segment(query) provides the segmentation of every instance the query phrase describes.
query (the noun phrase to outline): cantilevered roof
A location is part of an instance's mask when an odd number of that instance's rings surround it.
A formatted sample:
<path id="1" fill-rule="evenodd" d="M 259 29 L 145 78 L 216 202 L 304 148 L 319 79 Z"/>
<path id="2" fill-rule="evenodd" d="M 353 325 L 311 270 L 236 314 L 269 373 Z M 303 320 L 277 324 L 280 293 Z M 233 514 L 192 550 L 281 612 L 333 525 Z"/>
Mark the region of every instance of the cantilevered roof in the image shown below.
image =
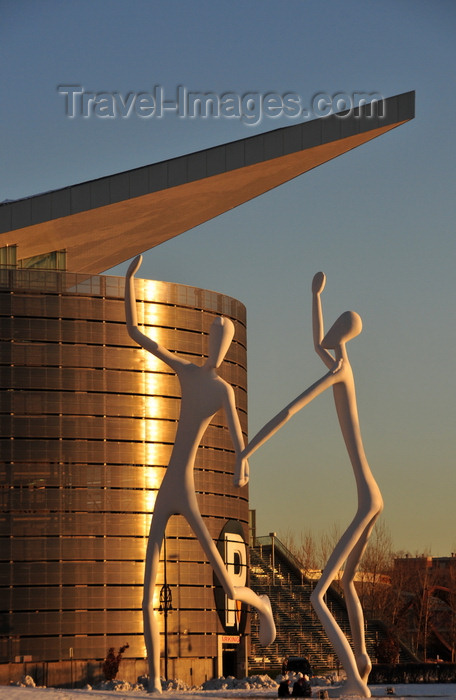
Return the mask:
<path id="1" fill-rule="evenodd" d="M 354 110 L 346 116 L 334 115 L 282 128 L 161 162 L 12 202 L 0 204 L 0 246 L 16 245 L 18 260 L 62 249 L 67 251 L 67 267 L 70 271 L 97 274 L 219 215 L 340 155 L 414 118 L 415 92 L 408 92 L 384 100 L 382 114 L 370 116 L 369 108 Z"/>

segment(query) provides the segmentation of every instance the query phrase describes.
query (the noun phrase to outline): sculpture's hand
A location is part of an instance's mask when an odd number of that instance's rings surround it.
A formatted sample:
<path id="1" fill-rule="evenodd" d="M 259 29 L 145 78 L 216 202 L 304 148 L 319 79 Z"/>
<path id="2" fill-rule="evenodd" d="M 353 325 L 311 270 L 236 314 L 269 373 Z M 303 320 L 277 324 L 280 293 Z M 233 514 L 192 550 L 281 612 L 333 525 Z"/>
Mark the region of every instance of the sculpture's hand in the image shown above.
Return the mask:
<path id="1" fill-rule="evenodd" d="M 142 255 L 137 255 L 130 264 L 127 271 L 126 276 L 128 278 L 132 276 L 136 273 L 140 266 L 142 262 Z"/>
<path id="2" fill-rule="evenodd" d="M 326 275 L 322 272 L 317 272 L 314 276 L 312 283 L 312 294 L 321 294 L 325 286 L 326 282 Z"/>
<path id="3" fill-rule="evenodd" d="M 336 361 L 331 370 L 331 372 L 333 375 L 340 371 L 342 369 L 343 365 L 343 358 L 340 358 L 340 359 Z"/>
<path id="4" fill-rule="evenodd" d="M 249 467 L 248 460 L 239 455 L 236 460 L 234 475 L 234 485 L 239 487 L 243 487 L 248 483 L 249 479 Z"/>

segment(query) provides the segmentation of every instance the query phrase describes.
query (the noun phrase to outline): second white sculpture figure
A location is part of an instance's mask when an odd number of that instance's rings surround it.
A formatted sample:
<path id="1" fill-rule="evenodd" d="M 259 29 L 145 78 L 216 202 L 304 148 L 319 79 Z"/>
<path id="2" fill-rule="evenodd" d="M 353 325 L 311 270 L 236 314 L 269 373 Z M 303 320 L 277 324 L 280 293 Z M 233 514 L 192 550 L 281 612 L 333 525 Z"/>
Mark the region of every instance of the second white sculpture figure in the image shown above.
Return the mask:
<path id="1" fill-rule="evenodd" d="M 162 692 L 160 677 L 160 642 L 158 622 L 153 611 L 153 596 L 158 570 L 160 551 L 167 523 L 172 514 L 182 514 L 191 526 L 228 597 L 249 604 L 258 611 L 260 618 L 260 642 L 264 645 L 271 644 L 275 637 L 275 627 L 268 597 L 255 594 L 251 589 L 234 585 L 199 511 L 195 490 L 193 468 L 198 446 L 203 435 L 216 412 L 223 408 L 225 412 L 236 455 L 240 455 L 244 444 L 232 387 L 217 374 L 216 370 L 221 364 L 234 336 L 234 326 L 230 319 L 219 317 L 214 320 L 210 329 L 208 358 L 202 366 L 196 365 L 165 349 L 138 329 L 134 283 L 134 275 L 141 263 L 142 258 L 138 255 L 129 266 L 126 277 L 125 302 L 127 330 L 133 340 L 167 364 L 177 373 L 181 388 L 181 407 L 177 432 L 170 461 L 155 503 L 146 555 L 143 606 L 144 631 L 149 665 L 149 692 Z M 246 460 L 238 459 L 244 482 L 249 469 Z M 236 474 L 235 483 L 240 484 L 241 478 Z"/>
<path id="2" fill-rule="evenodd" d="M 248 481 L 248 472 L 243 473 L 247 458 L 296 413 L 325 390 L 332 387 L 340 426 L 354 472 L 358 496 L 358 506 L 356 515 L 336 546 L 311 597 L 313 606 L 347 675 L 347 681 L 343 689 L 343 695 L 349 696 L 370 697 L 367 681 L 371 668 L 371 662 L 366 650 L 363 612 L 354 584 L 354 576 L 375 522 L 383 507 L 381 494 L 370 470 L 364 450 L 359 424 L 354 380 L 345 344 L 362 331 L 362 321 L 357 313 L 350 311 L 343 313 L 336 321 L 325 336 L 320 296 L 327 280 L 322 272 L 315 274 L 312 285 L 313 301 L 312 306 L 314 346 L 317 353 L 329 369 L 328 373 L 302 393 L 261 429 L 240 455 L 238 465 L 240 486 Z M 345 562 L 342 582 L 352 635 L 354 651 L 325 603 L 324 595 Z"/>

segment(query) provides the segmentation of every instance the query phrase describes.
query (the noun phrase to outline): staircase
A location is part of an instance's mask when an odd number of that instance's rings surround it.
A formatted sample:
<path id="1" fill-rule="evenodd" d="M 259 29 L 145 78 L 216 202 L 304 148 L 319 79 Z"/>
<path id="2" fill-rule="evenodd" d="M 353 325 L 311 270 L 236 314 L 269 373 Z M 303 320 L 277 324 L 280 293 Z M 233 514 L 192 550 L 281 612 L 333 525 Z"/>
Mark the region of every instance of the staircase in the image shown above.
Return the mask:
<path id="1" fill-rule="evenodd" d="M 249 662 L 250 671 L 264 667 L 263 661 L 266 655 L 270 663 L 281 664 L 286 656 L 303 656 L 308 658 L 313 668 L 324 669 L 334 668 L 337 663 L 337 658 L 323 628 L 310 603 L 310 595 L 316 583 L 306 578 L 301 564 L 275 536 L 273 552 L 271 537 L 257 538 L 255 547 L 250 549 L 250 586 L 258 594 L 266 594 L 270 598 L 277 630 L 276 642 L 267 647 L 261 647 L 258 638 L 258 615 L 252 615 L 251 626 L 251 652 Z M 326 594 L 328 607 L 350 643 L 351 639 L 348 617 L 343 599 L 332 586 Z M 377 623 L 366 621 L 366 644 L 368 653 L 375 661 L 374 644 L 385 633 Z"/>

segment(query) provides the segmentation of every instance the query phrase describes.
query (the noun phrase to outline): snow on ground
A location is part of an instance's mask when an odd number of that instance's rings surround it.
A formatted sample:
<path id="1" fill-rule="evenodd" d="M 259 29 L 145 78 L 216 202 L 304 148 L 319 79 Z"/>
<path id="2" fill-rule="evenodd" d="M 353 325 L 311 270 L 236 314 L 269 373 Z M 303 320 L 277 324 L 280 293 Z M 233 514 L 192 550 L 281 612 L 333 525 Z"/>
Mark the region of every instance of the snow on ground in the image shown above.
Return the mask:
<path id="1" fill-rule="evenodd" d="M 124 681 L 115 681 L 93 689 L 89 687 L 82 689 L 65 689 L 34 687 L 33 680 L 25 679 L 31 685 L 18 685 L 0 686 L 0 700 L 145 700 L 149 696 L 142 685 L 132 686 Z M 168 681 L 168 688 L 161 697 L 165 700 L 208 700 L 212 698 L 230 698 L 231 700 L 249 698 L 277 698 L 277 682 L 266 676 L 256 676 L 238 681 L 230 678 L 209 681 L 202 687 L 189 689 L 182 681 Z M 406 698 L 447 698 L 456 700 L 456 684 L 417 684 L 375 685 L 370 686 L 373 697 L 386 697 L 390 700 Z M 329 685 L 326 679 L 313 680 L 312 697 L 318 699 L 320 691 L 326 690 L 330 698 L 337 698 L 343 695 L 343 685 Z M 387 688 L 394 688 L 394 695 L 387 694 Z"/>

